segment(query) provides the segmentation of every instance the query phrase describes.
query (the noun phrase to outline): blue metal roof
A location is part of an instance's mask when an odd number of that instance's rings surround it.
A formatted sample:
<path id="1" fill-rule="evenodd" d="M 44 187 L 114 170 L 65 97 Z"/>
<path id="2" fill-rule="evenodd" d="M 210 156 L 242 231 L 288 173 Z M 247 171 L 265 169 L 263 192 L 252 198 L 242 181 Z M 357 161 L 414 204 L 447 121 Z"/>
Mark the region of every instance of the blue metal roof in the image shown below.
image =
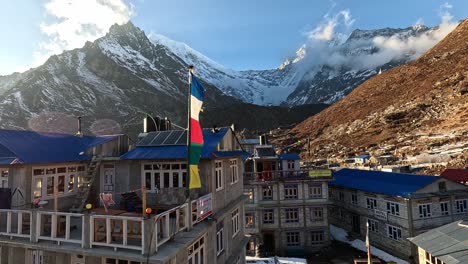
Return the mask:
<path id="1" fill-rule="evenodd" d="M 214 152 L 213 153 L 213 157 L 225 158 L 234 157 L 242 157 L 243 160 L 246 160 L 251 154 L 247 152 L 243 151 L 216 151 Z"/>
<path id="2" fill-rule="evenodd" d="M 414 192 L 435 181 L 441 177 L 435 176 L 422 175 L 399 173 L 394 173 L 378 171 L 372 171 L 352 169 L 342 169 L 333 173 L 334 180 L 330 182 L 330 185 L 341 187 L 354 189 L 369 192 L 380 193 L 395 196 L 409 197 Z"/>
<path id="3" fill-rule="evenodd" d="M 0 164 L 5 164 L 18 163 L 22 164 L 31 163 L 46 163 L 67 162 L 88 160 L 92 158 L 83 154 L 86 150 L 95 146 L 110 141 L 117 136 L 104 136 L 98 137 L 88 136 L 78 137 L 73 135 L 53 133 L 46 133 L 31 131 L 0 130 Z"/>
<path id="4" fill-rule="evenodd" d="M 355 158 L 369 159 L 370 157 L 370 155 L 360 155 Z"/>
<path id="5" fill-rule="evenodd" d="M 296 153 L 283 153 L 279 155 L 279 159 L 282 160 L 300 160 L 300 156 Z"/>
<path id="6" fill-rule="evenodd" d="M 127 160 L 131 160 L 174 159 L 186 159 L 187 155 L 187 146 L 183 145 L 162 145 L 158 146 L 138 146 L 132 150 L 121 156 L 121 159 Z M 203 133 L 204 143 L 201 155 L 201 158 L 209 159 L 213 158 L 213 152 L 216 152 L 216 147 L 221 140 L 226 134 L 229 128 L 225 127 L 223 128 L 219 128 L 218 132 L 214 132 L 210 129 L 203 129 Z"/>

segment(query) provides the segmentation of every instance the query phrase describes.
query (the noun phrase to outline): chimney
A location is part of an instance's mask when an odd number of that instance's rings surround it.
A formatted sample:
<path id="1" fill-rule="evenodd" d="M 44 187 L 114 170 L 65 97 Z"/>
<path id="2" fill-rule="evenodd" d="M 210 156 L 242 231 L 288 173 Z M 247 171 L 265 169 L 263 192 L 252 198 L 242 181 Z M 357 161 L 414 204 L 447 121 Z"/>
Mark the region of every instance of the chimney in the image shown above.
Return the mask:
<path id="1" fill-rule="evenodd" d="M 78 116 L 77 119 L 78 130 L 76 134 L 76 136 L 81 137 L 83 136 L 82 129 L 82 127 L 81 116 Z"/>

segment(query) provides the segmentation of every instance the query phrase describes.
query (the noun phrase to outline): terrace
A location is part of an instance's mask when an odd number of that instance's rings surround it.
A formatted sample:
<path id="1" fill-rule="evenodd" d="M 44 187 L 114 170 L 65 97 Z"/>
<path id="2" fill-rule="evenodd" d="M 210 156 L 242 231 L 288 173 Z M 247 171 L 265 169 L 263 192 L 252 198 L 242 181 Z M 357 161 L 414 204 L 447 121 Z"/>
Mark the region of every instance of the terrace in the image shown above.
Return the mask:
<path id="1" fill-rule="evenodd" d="M 0 241 L 42 245 L 66 245 L 84 249 L 99 248 L 109 248 L 115 251 L 121 250 L 137 252 L 146 255 L 152 255 L 158 252 L 159 248 L 173 238 L 177 234 L 200 222 L 212 213 L 211 208 L 211 193 L 191 201 L 192 213 L 189 212 L 189 204 L 185 203 L 155 215 L 145 216 L 141 214 L 109 209 L 105 211 L 100 208 L 88 211 L 82 214 L 65 212 L 47 211 L 41 209 L 21 210 L 0 209 Z"/>
<path id="2" fill-rule="evenodd" d="M 304 170 L 272 170 L 257 172 L 244 172 L 244 180 L 248 182 L 263 182 L 280 181 L 284 181 L 311 180 L 315 180 L 332 179 L 331 170 L 313 170 L 308 169 Z"/>

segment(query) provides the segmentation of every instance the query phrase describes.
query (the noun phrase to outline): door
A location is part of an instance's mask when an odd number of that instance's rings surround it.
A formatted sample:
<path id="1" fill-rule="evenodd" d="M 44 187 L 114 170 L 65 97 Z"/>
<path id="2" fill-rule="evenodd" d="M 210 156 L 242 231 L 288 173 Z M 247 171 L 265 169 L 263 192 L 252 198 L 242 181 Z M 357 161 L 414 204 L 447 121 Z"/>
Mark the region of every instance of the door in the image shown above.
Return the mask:
<path id="1" fill-rule="evenodd" d="M 352 231 L 355 233 L 360 234 L 360 219 L 359 215 L 352 215 Z"/>
<path id="2" fill-rule="evenodd" d="M 275 251 L 275 243 L 274 234 L 272 233 L 264 233 L 263 238 L 263 242 L 264 250 L 267 256 L 273 255 Z"/>
<path id="3" fill-rule="evenodd" d="M 107 193 L 111 193 L 114 192 L 115 174 L 115 169 L 113 164 L 104 164 L 103 167 L 103 191 Z"/>

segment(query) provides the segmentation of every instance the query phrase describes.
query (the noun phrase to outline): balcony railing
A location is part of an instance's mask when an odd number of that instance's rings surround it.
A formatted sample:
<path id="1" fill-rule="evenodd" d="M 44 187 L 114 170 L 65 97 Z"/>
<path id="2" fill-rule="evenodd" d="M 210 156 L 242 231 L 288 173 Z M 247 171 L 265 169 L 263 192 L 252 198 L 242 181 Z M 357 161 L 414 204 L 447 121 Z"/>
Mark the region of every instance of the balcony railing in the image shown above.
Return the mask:
<path id="1" fill-rule="evenodd" d="M 264 182 L 281 180 L 284 181 L 290 180 L 311 179 L 331 179 L 331 170 L 275 170 L 273 171 L 251 172 L 244 173 L 244 180 L 249 181 L 255 181 Z"/>
<path id="2" fill-rule="evenodd" d="M 111 248 L 115 250 L 120 249 L 138 250 L 143 254 L 153 254 L 157 252 L 158 248 L 173 238 L 176 234 L 189 228 L 189 223 L 193 226 L 207 217 L 206 210 L 211 211 L 211 193 L 191 202 L 199 206 L 191 212 L 197 217 L 191 218 L 189 211 L 189 204 L 186 203 L 156 215 L 146 217 L 133 213 L 124 213 L 120 215 L 87 213 L 83 214 L 37 210 L 18 210 L 0 209 L 0 237 L 8 237 L 6 239 L 21 238 L 33 243 L 41 243 L 41 241 L 52 241 L 58 244 L 66 243 L 77 244 L 82 248 L 103 247 Z"/>

